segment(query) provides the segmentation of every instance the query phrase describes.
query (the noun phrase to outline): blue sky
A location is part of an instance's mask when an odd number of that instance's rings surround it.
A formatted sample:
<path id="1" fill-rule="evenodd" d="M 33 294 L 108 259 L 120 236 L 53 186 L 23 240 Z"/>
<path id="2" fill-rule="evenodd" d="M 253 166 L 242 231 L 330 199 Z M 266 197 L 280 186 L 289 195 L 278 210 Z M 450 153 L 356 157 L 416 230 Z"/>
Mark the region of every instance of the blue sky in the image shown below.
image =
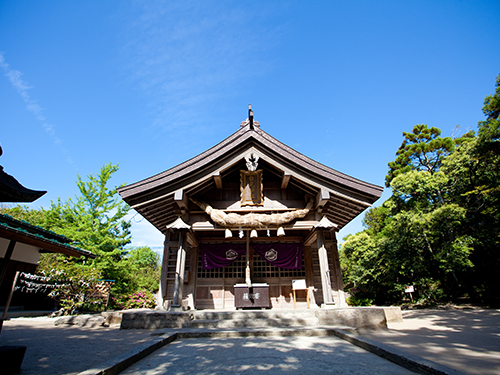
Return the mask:
<path id="1" fill-rule="evenodd" d="M 237 130 L 247 115 L 247 106 L 251 103 L 263 130 L 302 153 L 341 172 L 383 186 L 387 168 L 402 140 L 402 133 L 421 123 L 440 128 L 446 137 L 459 125 L 462 132 L 475 128 L 483 116 L 481 110 L 484 97 L 494 91 L 494 81 L 500 70 L 500 1 L 78 1 L 5 1 L 0 1 L 0 141 L 4 152 L 0 165 L 28 188 L 49 191 L 30 207 L 48 207 L 51 200 L 66 199 L 77 194 L 76 177 L 98 172 L 103 163 L 119 163 L 120 169 L 112 180 L 112 184 L 133 183 L 172 167 L 208 149 Z M 162 246 L 161 234 L 136 215 L 133 219 L 134 245 Z M 362 230 L 361 216 L 339 233 L 339 237 Z M 391 195 L 387 188 L 377 206 Z"/>

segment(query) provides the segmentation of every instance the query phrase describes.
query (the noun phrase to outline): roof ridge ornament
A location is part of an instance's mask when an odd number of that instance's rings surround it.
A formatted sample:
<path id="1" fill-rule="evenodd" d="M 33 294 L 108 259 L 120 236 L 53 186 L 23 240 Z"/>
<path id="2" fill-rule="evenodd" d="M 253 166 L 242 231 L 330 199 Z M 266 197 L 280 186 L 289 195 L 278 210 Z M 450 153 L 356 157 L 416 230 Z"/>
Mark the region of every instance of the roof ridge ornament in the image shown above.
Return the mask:
<path id="1" fill-rule="evenodd" d="M 248 118 L 244 121 L 241 122 L 240 127 L 242 128 L 249 124 L 249 130 L 255 130 L 255 128 L 260 128 L 260 124 L 258 121 L 254 121 L 254 116 L 251 104 L 249 104 L 249 110 L 248 108 L 249 113 Z"/>
<path id="2" fill-rule="evenodd" d="M 252 171 L 253 172 L 257 170 L 258 166 L 259 157 L 256 153 L 252 152 L 249 152 L 245 157 L 246 164 L 248 171 Z"/>
<path id="3" fill-rule="evenodd" d="M 252 108 L 250 103 L 249 106 L 249 115 L 248 119 L 249 117 L 250 129 L 253 130 L 254 130 L 254 124 L 253 113 Z"/>

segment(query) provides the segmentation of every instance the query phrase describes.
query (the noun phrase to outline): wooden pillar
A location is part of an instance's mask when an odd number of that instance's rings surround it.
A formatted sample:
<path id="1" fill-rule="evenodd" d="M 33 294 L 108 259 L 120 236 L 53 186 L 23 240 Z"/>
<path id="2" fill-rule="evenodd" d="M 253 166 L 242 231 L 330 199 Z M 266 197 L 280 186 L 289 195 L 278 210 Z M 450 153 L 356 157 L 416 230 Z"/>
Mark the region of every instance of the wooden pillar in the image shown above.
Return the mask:
<path id="1" fill-rule="evenodd" d="M 306 283 L 308 288 L 307 292 L 310 300 L 311 305 L 316 305 L 316 300 L 314 294 L 314 275 L 312 261 L 311 247 L 309 246 L 305 246 L 304 249 L 304 256 L 306 275 Z"/>
<path id="2" fill-rule="evenodd" d="M 246 284 L 250 287 L 252 284 L 251 279 L 250 260 L 250 231 L 247 231 L 246 242 L 246 263 L 245 276 L 245 280 Z"/>
<path id="3" fill-rule="evenodd" d="M 319 258 L 322 288 L 324 304 L 326 305 L 333 304 L 332 291 L 330 277 L 330 271 L 328 261 L 328 255 L 327 250 L 325 244 L 323 232 L 322 230 L 318 230 L 317 236 L 318 252 Z"/>
<path id="4" fill-rule="evenodd" d="M 184 282 L 184 278 L 186 257 L 185 236 L 184 232 L 179 230 L 179 235 L 176 267 L 175 278 L 174 291 L 172 309 L 182 309 L 183 288 Z"/>
<path id="5" fill-rule="evenodd" d="M 14 240 L 10 240 L 9 244 L 4 257 L 3 260 L 2 266 L 0 270 L 0 286 L 2 285 L 7 269 L 9 263 L 15 246 L 16 245 L 16 241 Z"/>
<path id="6" fill-rule="evenodd" d="M 158 309 L 163 310 L 165 309 L 165 305 L 167 290 L 168 265 L 169 252 L 170 244 L 170 231 L 165 236 L 163 253 L 162 264 L 159 295 L 160 299 Z"/>
<path id="7" fill-rule="evenodd" d="M 334 246 L 332 246 L 333 263 L 334 271 L 334 276 L 337 288 L 337 300 L 336 302 L 339 307 L 346 307 L 348 306 L 345 300 L 344 288 L 342 276 L 342 272 L 340 264 L 338 249 L 338 245 L 336 239 L 336 235 L 334 234 L 335 237 Z"/>
<path id="8" fill-rule="evenodd" d="M 189 268 L 187 274 L 188 279 L 187 284 L 185 279 L 187 298 L 188 296 L 188 305 L 189 309 L 194 310 L 196 305 L 195 296 L 196 285 L 197 279 L 197 269 L 198 263 L 197 265 L 198 253 L 198 243 L 192 244 L 189 251 L 188 250 L 187 258 L 189 261 Z"/>

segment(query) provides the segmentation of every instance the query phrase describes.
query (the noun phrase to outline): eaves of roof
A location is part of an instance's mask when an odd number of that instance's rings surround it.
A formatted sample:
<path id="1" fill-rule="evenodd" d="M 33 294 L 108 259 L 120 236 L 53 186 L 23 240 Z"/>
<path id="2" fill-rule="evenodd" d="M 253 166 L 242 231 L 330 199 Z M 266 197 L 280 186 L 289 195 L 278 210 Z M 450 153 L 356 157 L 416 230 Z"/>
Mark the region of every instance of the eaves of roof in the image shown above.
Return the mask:
<path id="1" fill-rule="evenodd" d="M 8 174 L 4 172 L 3 167 L 0 166 L 0 202 L 32 202 L 44 195 L 47 191 L 38 191 L 29 189 L 20 184 L 15 178 Z"/>
<path id="2" fill-rule="evenodd" d="M 17 220 L 7 215 L 0 214 L 0 237 L 41 248 L 47 251 L 64 254 L 75 257 L 79 257 L 83 256 L 93 258 L 97 256 L 89 251 L 69 245 L 72 241 L 66 237 L 33 225 L 23 221 Z"/>
<path id="3" fill-rule="evenodd" d="M 141 197 L 145 197 L 156 189 L 163 189 L 207 166 L 213 164 L 225 156 L 250 144 L 255 144 L 265 148 L 283 161 L 290 163 L 299 168 L 305 174 L 314 176 L 331 184 L 362 195 L 367 203 L 371 204 L 381 196 L 383 188 L 357 179 L 342 173 L 313 160 L 284 144 L 271 136 L 258 127 L 252 128 L 247 124 L 218 144 L 206 151 L 176 166 L 156 175 L 133 184 L 122 187 L 118 191 L 122 198 L 131 205 L 141 203 Z"/>

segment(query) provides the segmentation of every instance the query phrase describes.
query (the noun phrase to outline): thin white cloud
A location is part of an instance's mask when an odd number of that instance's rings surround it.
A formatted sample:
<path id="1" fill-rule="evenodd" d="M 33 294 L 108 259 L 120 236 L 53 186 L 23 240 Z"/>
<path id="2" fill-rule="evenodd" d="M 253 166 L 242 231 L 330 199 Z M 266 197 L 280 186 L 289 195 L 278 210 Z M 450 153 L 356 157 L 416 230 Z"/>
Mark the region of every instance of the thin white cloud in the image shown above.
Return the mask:
<path id="1" fill-rule="evenodd" d="M 281 32 L 279 28 L 269 29 L 266 20 L 272 14 L 280 11 L 278 6 L 262 4 L 254 8 L 235 2 L 228 3 L 171 1 L 148 1 L 135 3 L 136 7 L 130 11 L 136 15 L 125 34 L 124 61 L 127 61 L 126 71 L 138 84 L 141 90 L 149 100 L 153 128 L 155 132 L 171 132 L 180 129 L 194 129 L 206 123 L 206 114 L 216 100 L 241 93 L 255 75 L 266 74 L 274 65 L 267 57 L 267 53 L 280 37 Z"/>
<path id="2" fill-rule="evenodd" d="M 60 148 L 61 152 L 65 155 L 67 161 L 71 166 L 73 163 L 73 159 L 69 151 L 63 146 L 63 142 L 56 134 L 55 126 L 47 123 L 45 117 L 42 113 L 44 109 L 35 100 L 30 97 L 28 90 L 33 89 L 22 78 L 23 74 L 19 71 L 10 68 L 8 63 L 5 61 L 4 54 L 0 51 L 0 67 L 5 71 L 5 75 L 22 98 L 26 105 L 27 110 L 34 115 L 37 120 L 42 123 L 42 127 L 46 133 L 50 136 L 55 144 Z"/>

